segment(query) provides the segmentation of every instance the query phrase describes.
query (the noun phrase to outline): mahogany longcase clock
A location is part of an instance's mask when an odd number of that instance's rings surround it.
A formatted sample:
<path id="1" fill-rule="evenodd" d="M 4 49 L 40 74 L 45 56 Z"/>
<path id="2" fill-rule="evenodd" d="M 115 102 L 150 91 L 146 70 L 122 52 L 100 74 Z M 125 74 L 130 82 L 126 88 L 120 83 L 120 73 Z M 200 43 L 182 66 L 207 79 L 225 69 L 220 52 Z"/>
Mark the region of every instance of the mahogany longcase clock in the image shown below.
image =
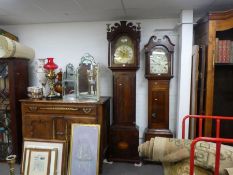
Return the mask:
<path id="1" fill-rule="evenodd" d="M 138 128 L 136 125 L 135 113 L 136 109 L 136 72 L 139 67 L 139 54 L 140 32 L 140 28 L 139 23 L 136 27 L 133 23 L 125 21 L 120 21 L 120 23 L 115 23 L 113 26 L 107 25 L 107 39 L 109 44 L 108 47 L 108 67 L 112 70 L 113 76 L 113 122 L 110 128 L 110 138 L 109 159 L 115 161 L 133 161 L 131 162 L 139 161 L 138 152 L 137 148 L 139 143 L 139 133 Z"/>
<path id="2" fill-rule="evenodd" d="M 173 137 L 173 135 L 169 129 L 169 88 L 170 80 L 173 76 L 173 62 L 174 44 L 170 41 L 169 37 L 165 35 L 165 36 L 161 38 L 157 38 L 156 36 L 152 36 L 149 41 L 145 46 L 145 60 L 146 58 L 145 65 L 145 76 L 148 80 L 148 127 L 145 132 L 145 140 L 150 140 L 151 137 L 159 136 L 166 137 Z"/>

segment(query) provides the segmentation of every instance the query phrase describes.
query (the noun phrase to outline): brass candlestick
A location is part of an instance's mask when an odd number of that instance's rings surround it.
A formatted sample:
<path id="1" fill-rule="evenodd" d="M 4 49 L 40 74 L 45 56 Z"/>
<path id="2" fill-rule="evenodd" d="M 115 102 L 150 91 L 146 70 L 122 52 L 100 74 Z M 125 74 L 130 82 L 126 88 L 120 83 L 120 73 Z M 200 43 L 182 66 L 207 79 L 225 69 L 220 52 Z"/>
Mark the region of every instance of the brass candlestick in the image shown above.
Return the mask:
<path id="1" fill-rule="evenodd" d="M 7 156 L 6 160 L 9 165 L 10 169 L 10 175 L 15 175 L 15 168 L 14 168 L 16 160 L 16 155 L 10 155 L 8 156 Z"/>

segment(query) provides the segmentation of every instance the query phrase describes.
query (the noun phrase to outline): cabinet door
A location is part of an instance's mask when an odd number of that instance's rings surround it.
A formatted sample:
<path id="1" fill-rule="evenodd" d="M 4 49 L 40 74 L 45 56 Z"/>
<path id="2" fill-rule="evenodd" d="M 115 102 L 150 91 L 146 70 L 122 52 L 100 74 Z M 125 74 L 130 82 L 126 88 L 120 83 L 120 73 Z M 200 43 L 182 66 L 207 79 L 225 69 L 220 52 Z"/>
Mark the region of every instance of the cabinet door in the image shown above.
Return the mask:
<path id="1" fill-rule="evenodd" d="M 169 81 L 161 81 L 149 80 L 149 85 L 148 83 L 149 88 L 149 92 L 148 96 L 149 96 L 148 104 L 149 128 L 160 129 L 168 129 L 169 127 Z"/>
<path id="2" fill-rule="evenodd" d="M 114 109 L 113 107 L 114 112 L 113 115 L 115 124 L 128 125 L 135 125 L 135 89 L 136 73 L 134 72 L 114 72 L 113 77 L 113 84 L 114 88 L 113 92 L 114 96 L 113 98 L 114 104 Z"/>
<path id="3" fill-rule="evenodd" d="M 68 116 L 70 117 L 66 117 L 68 131 L 67 129 L 67 137 L 69 141 L 71 134 L 71 127 L 73 123 L 86 124 L 96 124 L 97 122 L 96 117 L 82 117 Z"/>
<path id="4" fill-rule="evenodd" d="M 24 139 L 25 138 L 34 138 L 49 139 L 53 139 L 53 120 L 50 116 L 44 115 L 26 115 L 28 116 L 24 116 L 23 132 Z"/>
<path id="5" fill-rule="evenodd" d="M 96 117 L 92 116 L 94 117 L 74 116 L 70 115 L 68 116 L 56 116 L 52 117 L 53 127 L 53 137 L 54 139 L 69 140 L 69 139 L 71 135 L 71 127 L 72 123 L 92 124 L 94 124 L 98 121 L 96 121 Z"/>

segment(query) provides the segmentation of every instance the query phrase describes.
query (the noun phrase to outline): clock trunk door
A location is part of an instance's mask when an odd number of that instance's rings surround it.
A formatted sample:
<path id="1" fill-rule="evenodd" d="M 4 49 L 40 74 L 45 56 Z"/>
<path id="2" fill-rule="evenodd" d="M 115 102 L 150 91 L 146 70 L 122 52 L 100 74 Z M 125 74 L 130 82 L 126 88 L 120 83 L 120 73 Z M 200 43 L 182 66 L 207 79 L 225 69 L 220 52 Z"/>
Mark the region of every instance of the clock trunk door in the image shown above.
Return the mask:
<path id="1" fill-rule="evenodd" d="M 130 126 L 135 125 L 135 86 L 136 76 L 136 72 L 132 71 L 133 72 L 126 71 L 124 72 L 113 72 L 114 99 L 114 112 L 113 116 L 114 118 L 114 124 L 119 125 Z"/>
<path id="2" fill-rule="evenodd" d="M 159 80 L 161 81 L 149 80 L 149 85 L 148 83 L 149 89 L 149 101 L 148 113 L 149 119 L 148 117 L 149 123 L 149 128 L 162 129 L 168 129 L 169 127 L 169 113 L 168 115 L 169 109 L 169 81 L 163 80 L 165 81 Z"/>

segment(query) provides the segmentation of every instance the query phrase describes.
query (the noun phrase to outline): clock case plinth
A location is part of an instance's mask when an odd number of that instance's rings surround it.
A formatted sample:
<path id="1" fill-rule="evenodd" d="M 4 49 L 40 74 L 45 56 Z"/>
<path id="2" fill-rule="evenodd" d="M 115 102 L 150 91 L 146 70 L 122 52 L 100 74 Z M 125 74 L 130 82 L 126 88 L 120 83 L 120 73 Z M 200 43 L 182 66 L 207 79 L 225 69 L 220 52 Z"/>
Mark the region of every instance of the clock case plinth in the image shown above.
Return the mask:
<path id="1" fill-rule="evenodd" d="M 133 23 L 125 21 L 120 21 L 120 23 L 115 23 L 114 26 L 107 25 L 108 52 L 108 67 L 112 70 L 113 76 L 113 122 L 110 128 L 110 135 L 109 140 L 110 144 L 108 152 L 108 159 L 111 161 L 136 162 L 140 161 L 138 153 L 139 137 L 139 133 L 138 126 L 136 126 L 136 76 L 136 72 L 139 67 L 139 51 L 140 35 L 141 33 L 139 23 L 138 26 L 133 25 Z M 122 36 L 126 36 L 130 38 L 133 44 L 133 51 L 134 49 L 133 57 L 134 61 L 129 64 L 114 63 L 114 57 L 115 47 L 116 41 Z"/>
<path id="2" fill-rule="evenodd" d="M 152 129 L 146 128 L 145 131 L 145 141 L 149 141 L 151 138 L 158 137 L 162 137 L 173 138 L 173 133 L 168 129 L 156 129 L 150 128 Z"/>
<path id="3" fill-rule="evenodd" d="M 144 136 L 145 141 L 149 140 L 153 137 L 166 137 L 170 138 L 174 136 L 169 129 L 169 98 L 170 80 L 173 76 L 173 62 L 174 44 L 171 42 L 169 37 L 165 35 L 162 39 L 158 39 L 156 36 L 152 36 L 149 41 L 147 45 L 145 45 L 145 57 L 146 59 L 145 64 L 146 64 L 145 69 L 145 76 L 148 80 L 148 128 L 145 129 Z M 150 56 L 155 48 L 160 48 L 164 49 L 167 53 L 168 59 L 168 72 L 163 74 L 154 74 L 150 72 Z"/>

